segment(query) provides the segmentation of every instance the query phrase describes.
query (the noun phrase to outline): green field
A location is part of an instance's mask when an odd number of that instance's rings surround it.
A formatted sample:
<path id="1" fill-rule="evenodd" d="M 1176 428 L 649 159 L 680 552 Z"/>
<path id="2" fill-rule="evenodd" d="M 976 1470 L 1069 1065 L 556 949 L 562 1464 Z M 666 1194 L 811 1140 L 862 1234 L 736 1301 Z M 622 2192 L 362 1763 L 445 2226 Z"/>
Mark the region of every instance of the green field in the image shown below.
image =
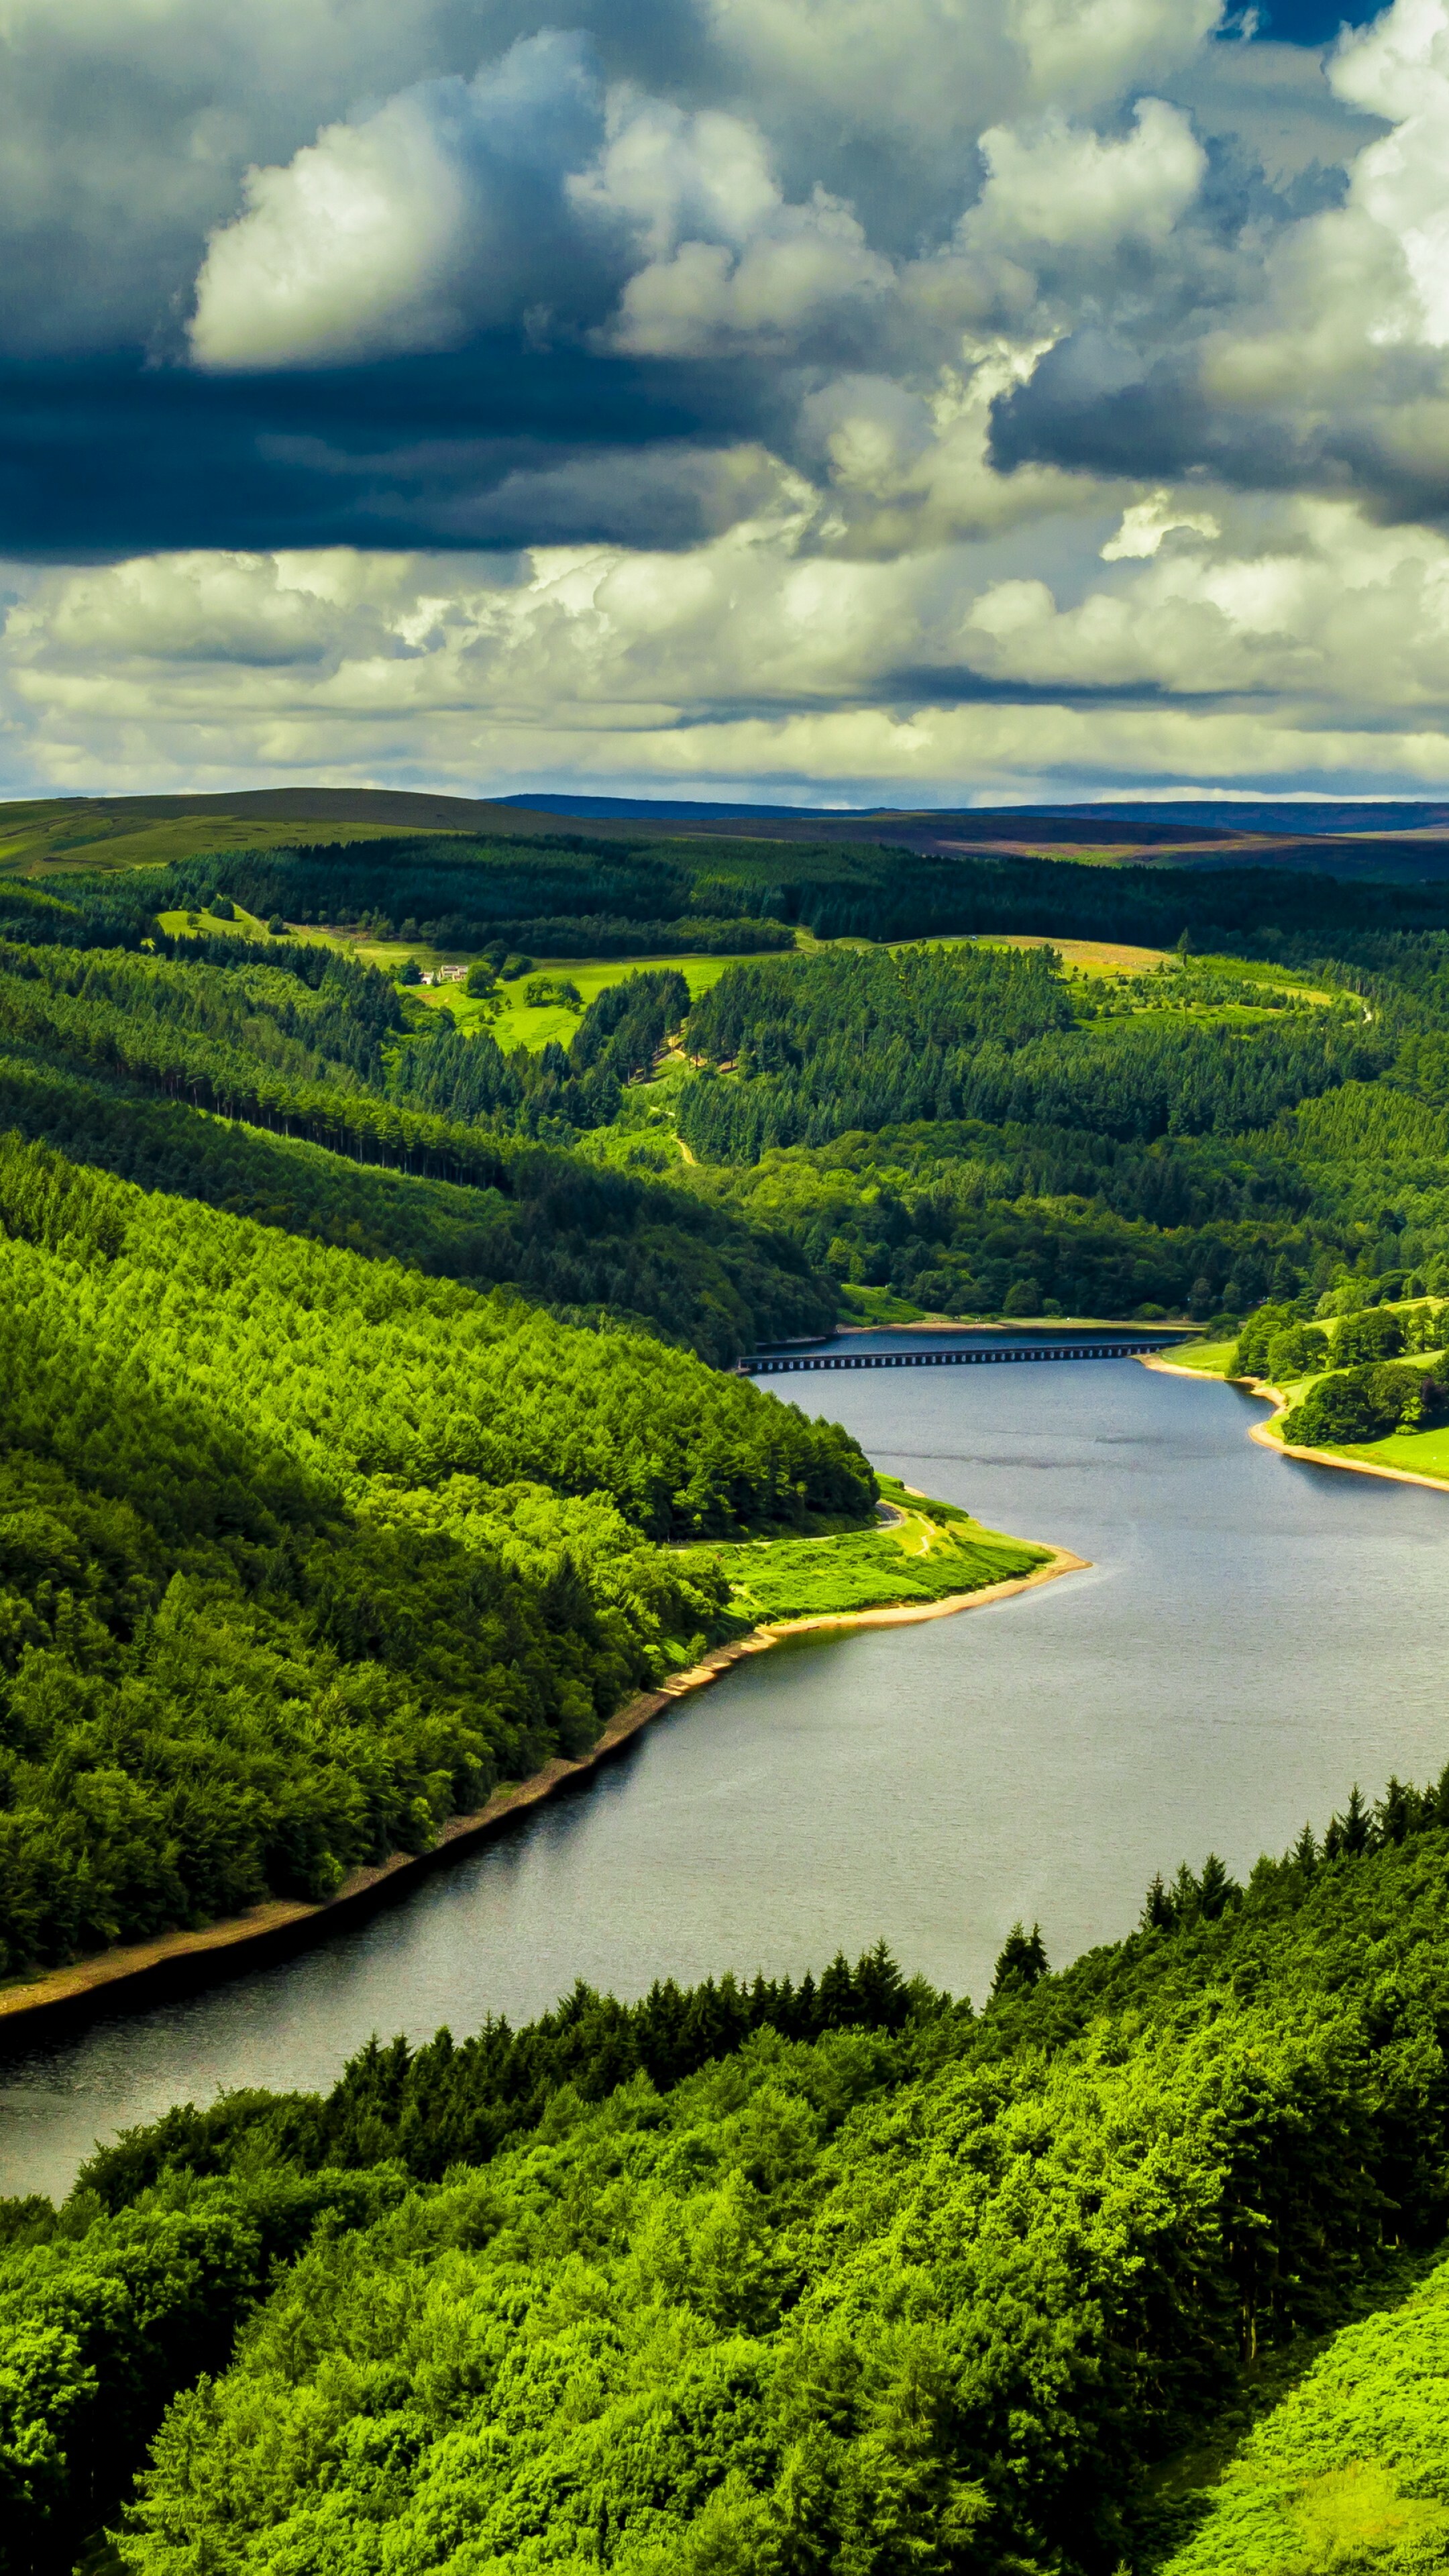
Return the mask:
<path id="1" fill-rule="evenodd" d="M 521 1044 L 537 1053 L 552 1040 L 567 1047 L 576 1032 L 583 1009 L 604 990 L 646 969 L 674 969 L 684 975 L 693 999 L 711 988 L 738 958 L 727 956 L 638 957 L 619 959 L 538 958 L 535 969 L 553 979 L 566 978 L 576 984 L 581 997 L 580 1009 L 556 1005 L 530 1009 L 522 999 L 528 977 L 500 987 L 504 1007 L 491 1010 L 487 1003 L 469 1000 L 458 983 L 420 990 L 419 999 L 450 1012 L 464 1030 L 486 1026 L 504 1052 Z M 425 971 L 471 962 L 463 952 L 432 952 L 417 944 L 378 946 L 367 942 L 358 945 L 357 953 L 384 968 L 412 953 Z"/>
<path id="2" fill-rule="evenodd" d="M 1399 1432 L 1381 1441 L 1344 1451 L 1340 1454 L 1449 1482 L 1449 1426 L 1442 1425 L 1419 1432 Z"/>
<path id="3" fill-rule="evenodd" d="M 1218 1342 L 1175 1349 L 1168 1355 L 1174 1368 L 1189 1369 L 1205 1375 L 1225 1376 L 1236 1344 L 1232 1342 Z"/>
<path id="4" fill-rule="evenodd" d="M 729 1579 L 733 1614 L 752 1623 L 851 1614 L 870 1609 L 929 1603 L 1026 1575 L 1047 1561 L 1049 1552 L 985 1528 L 957 1507 L 913 1495 L 895 1478 L 880 1476 L 882 1498 L 899 1517 L 881 1530 L 849 1530 L 818 1538 L 750 1541 L 723 1548 L 682 1550 L 682 1554 L 712 1556 Z"/>
<path id="5" fill-rule="evenodd" d="M 694 999 L 710 989 L 732 965 L 746 961 L 732 955 L 641 956 L 616 959 L 539 957 L 528 974 L 498 988 L 502 1006 L 468 998 L 461 983 L 413 987 L 416 997 L 428 1007 L 448 1012 L 465 1032 L 486 1026 L 504 1051 L 521 1044 L 537 1053 L 552 1040 L 568 1047 L 583 1011 L 602 991 L 642 970 L 671 967 L 683 974 Z M 287 936 L 332 944 L 387 972 L 412 957 L 424 974 L 435 974 L 443 967 L 469 967 L 478 951 L 435 948 L 419 940 L 384 942 L 352 938 L 337 932 L 289 925 Z M 269 935 L 266 922 L 237 904 L 233 921 L 221 920 L 206 912 L 168 911 L 158 916 L 162 929 L 173 935 L 241 936 L 264 941 Z M 534 973 L 571 980 L 580 991 L 580 1006 L 527 1007 L 522 996 Z"/>
<path id="6" fill-rule="evenodd" d="M 266 922 L 236 905 L 234 918 L 229 920 L 216 917 L 206 911 L 173 910 L 156 915 L 161 928 L 172 936 L 201 935 L 212 937 L 235 936 L 264 941 L 270 936 Z M 322 941 L 326 935 L 318 931 L 288 928 L 287 937 Z"/>

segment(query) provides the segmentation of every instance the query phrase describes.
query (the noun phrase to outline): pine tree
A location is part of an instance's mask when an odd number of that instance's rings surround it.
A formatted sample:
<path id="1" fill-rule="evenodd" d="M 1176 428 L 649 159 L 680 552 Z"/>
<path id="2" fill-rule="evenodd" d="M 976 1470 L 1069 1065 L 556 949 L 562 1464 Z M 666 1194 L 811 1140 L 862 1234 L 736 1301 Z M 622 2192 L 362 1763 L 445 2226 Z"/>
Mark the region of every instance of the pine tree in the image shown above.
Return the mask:
<path id="1" fill-rule="evenodd" d="M 1199 1902 L 1202 1915 L 1206 1920 L 1216 1920 L 1241 1900 L 1242 1891 L 1218 1855 L 1211 1851 L 1205 1860 L 1199 1886 Z"/>
<path id="2" fill-rule="evenodd" d="M 1013 1926 L 996 1962 L 990 2000 L 995 2001 L 1010 1993 L 1029 1991 L 1049 1972 L 1049 1964 L 1039 1925 L 1034 1923 L 1029 1935 L 1019 1919 Z"/>
<path id="3" fill-rule="evenodd" d="M 1179 1867 L 1174 1880 L 1172 1894 L 1176 1905 L 1178 1921 L 1183 1924 L 1198 1921 L 1201 1911 L 1201 1891 L 1197 1878 L 1187 1863 L 1183 1862 Z"/>
<path id="4" fill-rule="evenodd" d="M 859 2017 L 869 2026 L 899 2028 L 909 2014 L 909 1997 L 898 1966 L 886 1942 L 882 1938 L 872 1949 L 861 1956 L 854 1975 L 854 1990 Z"/>
<path id="5" fill-rule="evenodd" d="M 1418 1801 L 1415 1793 L 1391 1776 L 1375 1814 L 1376 1837 L 1384 1844 L 1401 1844 L 1416 1825 Z"/>
<path id="6" fill-rule="evenodd" d="M 1143 1930 L 1160 1930 L 1166 1932 L 1175 1928 L 1178 1920 L 1178 1909 L 1175 1897 L 1167 1887 L 1159 1871 L 1149 1886 L 1142 1910 L 1141 1925 Z"/>
<path id="7" fill-rule="evenodd" d="M 1371 1818 L 1359 1786 L 1354 1783 L 1341 1822 L 1343 1852 L 1349 1856 L 1359 1856 L 1369 1848 L 1371 1839 Z"/>
<path id="8" fill-rule="evenodd" d="M 855 2017 L 855 1988 L 852 1973 L 843 1951 L 838 1951 L 822 1975 L 818 1992 L 817 2018 L 820 2029 L 835 2029 L 849 2027 Z"/>

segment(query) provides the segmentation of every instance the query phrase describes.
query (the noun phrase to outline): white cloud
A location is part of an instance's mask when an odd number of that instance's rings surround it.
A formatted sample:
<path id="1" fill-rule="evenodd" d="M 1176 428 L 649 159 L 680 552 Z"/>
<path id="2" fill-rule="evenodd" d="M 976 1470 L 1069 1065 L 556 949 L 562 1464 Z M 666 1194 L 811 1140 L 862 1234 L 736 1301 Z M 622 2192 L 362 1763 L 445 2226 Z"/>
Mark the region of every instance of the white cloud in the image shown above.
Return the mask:
<path id="1" fill-rule="evenodd" d="M 881 295 L 895 283 L 891 263 L 872 251 L 852 210 L 817 185 L 807 204 L 787 204 L 758 129 L 737 117 L 710 110 L 693 113 L 625 90 L 611 97 L 608 146 L 594 167 L 569 182 L 570 196 L 581 214 L 625 228 L 648 256 L 625 286 L 616 316 L 599 336 L 602 344 L 640 356 L 696 356 L 719 348 L 788 346 L 807 334 L 820 316 L 850 298 Z"/>
<path id="2" fill-rule="evenodd" d="M 1336 728 L 1352 717 L 1393 718 L 1410 709 L 1449 715 L 1449 543 L 1423 528 L 1374 529 L 1346 504 L 1292 503 L 1267 531 L 1223 539 L 1214 514 L 1176 512 L 1167 493 L 1149 504 L 1156 531 L 1178 530 L 1182 541 L 1115 588 L 1089 589 L 1073 604 L 1061 608 L 1046 583 L 1007 581 L 982 594 L 967 613 L 966 632 L 972 661 L 993 678 L 1039 686 L 1142 686 L 1186 696 L 1229 693 L 1292 704 L 1298 719 Z"/>
<path id="3" fill-rule="evenodd" d="M 1108 562 L 1155 557 L 1167 535 L 1179 531 L 1215 540 L 1221 533 L 1219 521 L 1213 514 L 1179 507 L 1170 491 L 1161 488 L 1143 500 L 1133 503 L 1124 511 L 1118 532 L 1100 548 L 1101 559 Z"/>
<path id="4" fill-rule="evenodd" d="M 1346 104 L 1392 122 L 1392 131 L 1366 143 L 1353 160 L 1346 202 L 1287 229 L 1270 248 L 1263 308 L 1220 331 L 1207 345 L 1203 379 L 1214 397 L 1246 406 L 1291 404 L 1294 408 L 1369 395 L 1378 381 L 1390 403 L 1403 399 L 1402 362 L 1416 352 L 1449 347 L 1449 18 L 1444 0 L 1398 0 L 1368 29 L 1344 36 L 1328 70 L 1333 90 Z M 1384 423 L 1391 446 L 1395 425 Z"/>
<path id="5" fill-rule="evenodd" d="M 1120 140 L 1104 139 L 1093 131 L 1074 128 L 1057 112 L 1023 133 L 993 126 L 980 139 L 989 175 L 979 200 L 960 226 L 963 245 L 969 249 L 999 249 L 1031 258 L 1039 249 L 1094 260 L 1127 240 L 1161 244 L 1199 191 L 1207 157 L 1181 112 L 1157 98 L 1143 98 L 1136 103 L 1134 130 Z"/>
<path id="6" fill-rule="evenodd" d="M 190 339 L 197 361 L 211 367 L 264 367 L 444 345 L 462 329 L 451 273 L 466 191 L 419 101 L 401 98 L 359 127 L 331 125 L 285 169 L 250 170 L 246 178 L 247 213 L 213 235 L 200 273 Z"/>
<path id="7" fill-rule="evenodd" d="M 184 353 L 205 373 L 331 367 L 500 339 L 445 376 L 464 388 L 456 423 L 439 410 L 438 370 L 390 370 L 387 413 L 338 423 L 336 391 L 183 384 L 198 424 L 222 419 L 245 462 L 227 528 L 416 526 L 439 546 L 518 546 L 516 557 L 188 550 L 22 579 L 0 666 L 15 755 L 41 783 L 201 774 L 741 780 L 952 792 L 1057 774 L 1341 775 L 1437 777 L 1449 731 L 1449 556 L 1433 522 L 1449 505 L 1449 0 L 1401 0 L 1328 53 L 1212 41 L 1218 0 L 579 0 L 552 31 L 511 0 L 0 0 L 0 197 L 14 335 L 25 348 L 146 347 L 153 389 Z M 271 525 L 252 497 L 263 461 L 285 498 L 321 496 Z M 509 410 L 511 345 L 532 406 Z M 1292 496 L 1362 490 L 1366 509 Z"/>
<path id="8" fill-rule="evenodd" d="M 287 165 L 248 172 L 245 213 L 212 234 L 198 279 L 190 345 L 199 362 L 212 368 L 292 365 L 450 346 L 472 329 L 514 314 L 530 292 L 546 288 L 557 252 L 566 168 L 602 125 L 602 96 L 581 38 L 544 34 L 522 41 L 469 85 L 455 79 L 424 84 L 392 100 L 359 124 L 331 124 Z"/>
<path id="9" fill-rule="evenodd" d="M 1153 83 L 1189 63 L 1223 17 L 1222 0 L 1010 0 L 1007 23 L 1026 55 L 1036 96 L 1066 105 L 1091 108 Z"/>
<path id="10" fill-rule="evenodd" d="M 889 138 L 936 158 L 1023 102 L 1028 68 L 998 0 L 848 0 L 704 0 L 704 12 L 717 46 L 752 102 L 768 103 L 771 124 L 795 134 L 831 130 L 854 137 Z"/>
<path id="11" fill-rule="evenodd" d="M 778 212 L 782 200 L 759 130 L 737 116 L 710 109 L 690 114 L 674 104 L 621 88 L 609 100 L 607 146 L 592 168 L 571 178 L 567 188 L 575 205 L 604 220 L 619 219 L 636 233 L 650 258 L 666 258 L 684 238 L 703 238 L 740 247 Z"/>
<path id="12" fill-rule="evenodd" d="M 807 206 L 777 205 L 756 235 L 736 251 L 723 242 L 687 240 L 668 259 L 653 262 L 629 280 L 606 341 L 622 351 L 649 356 L 692 356 L 734 348 L 791 350 L 819 321 L 849 302 L 881 296 L 895 283 L 891 265 L 871 250 L 850 209 L 820 190 Z"/>
<path id="13" fill-rule="evenodd" d="M 802 407 L 801 428 L 808 449 L 820 456 L 828 488 L 814 540 L 836 551 L 863 557 L 886 557 L 1006 534 L 1066 513 L 1078 517 L 1098 504 L 1102 489 L 1088 478 L 1030 466 L 1008 476 L 993 470 L 989 455 L 993 404 L 1005 393 L 1027 380 L 1046 343 L 962 337 L 960 365 L 941 369 L 933 382 L 909 391 L 885 377 L 838 376 L 810 394 Z M 1106 487 L 1107 507 L 1117 487 Z"/>
<path id="14" fill-rule="evenodd" d="M 622 86 L 606 96 L 581 37 L 546 34 L 523 41 L 468 85 L 451 78 L 410 89 L 358 123 L 332 123 L 286 165 L 248 171 L 245 212 L 212 234 L 198 280 L 190 338 L 193 357 L 209 369 L 306 365 L 455 346 L 475 330 L 553 303 L 593 269 L 595 308 L 611 303 L 610 269 L 625 271 L 616 313 L 595 332 L 599 345 L 646 356 L 690 356 L 728 347 L 790 347 L 841 302 L 884 294 L 895 283 L 892 264 L 871 249 L 852 210 L 817 185 L 807 203 L 787 204 L 756 127 L 715 109 L 692 113 Z"/>
<path id="15" fill-rule="evenodd" d="M 842 794 L 983 795 L 1058 779 L 1328 776 L 1401 785 L 1449 778 L 1449 542 L 1431 530 L 1373 528 L 1347 503 L 1288 503 L 1264 516 L 1215 493 L 1222 536 L 1180 531 L 1175 547 L 1076 579 L 990 570 L 990 553 L 956 545 L 888 562 L 833 560 L 798 553 L 799 522 L 783 510 L 681 555 L 608 547 L 543 549 L 517 563 L 335 552 L 293 557 L 196 555 L 37 578 L 10 620 L 0 661 L 5 702 L 37 780 L 63 787 L 175 776 L 421 778 L 483 786 L 535 779 L 799 783 Z M 972 703 L 971 673 L 990 685 L 990 703 Z"/>

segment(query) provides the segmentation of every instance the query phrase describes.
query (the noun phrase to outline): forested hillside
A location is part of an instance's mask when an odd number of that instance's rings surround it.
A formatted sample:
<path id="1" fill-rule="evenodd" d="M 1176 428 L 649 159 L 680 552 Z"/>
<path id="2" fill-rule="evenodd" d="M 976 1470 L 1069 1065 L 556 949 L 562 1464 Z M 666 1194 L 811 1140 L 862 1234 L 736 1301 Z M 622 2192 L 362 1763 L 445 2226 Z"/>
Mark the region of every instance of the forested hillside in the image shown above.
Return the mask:
<path id="1" fill-rule="evenodd" d="M 709 966 L 710 990 L 664 959 L 594 969 L 589 1001 L 557 971 L 562 1039 L 499 1042 L 531 961 L 479 927 L 523 920 L 522 897 L 652 926 L 793 918 L 880 877 L 881 853 L 790 847 L 787 880 L 769 843 L 594 845 L 565 834 L 540 844 L 377 844 L 12 881 L 0 958 L 0 1259 L 6 1275 L 5 1735 L 0 1934 L 12 1970 L 280 1894 L 323 1895 L 357 1863 L 428 1841 L 448 1813 L 593 1736 L 618 1700 L 719 1627 L 727 1579 L 709 1558 L 659 1553 L 672 1543 L 867 1522 L 876 1484 L 853 1443 L 692 1358 L 727 1364 L 762 1340 L 828 1331 L 845 1297 L 895 1296 L 906 1313 L 1229 1313 L 1449 1291 L 1449 933 L 1381 924 L 1438 899 L 1420 889 L 1332 889 L 1317 936 L 1240 919 L 1234 957 L 1086 970 L 1041 945 L 818 945 Z M 957 868 L 955 899 L 1029 914 L 1049 879 L 1077 918 L 1168 900 L 1164 874 L 974 860 Z M 478 945 L 467 992 L 422 991 L 405 932 L 445 896 Z M 935 902 L 949 865 L 892 855 L 899 898 Z M 852 1578 L 877 1597 L 890 1546 L 862 1536 Z M 740 1597 L 777 1602 L 799 1571 L 759 1576 L 739 1557 Z M 1403 1409 L 1439 1382 L 1391 1375 L 1371 1391 Z"/>
<path id="2" fill-rule="evenodd" d="M 765 1337 L 826 1331 L 846 1298 L 959 1314 L 1191 1311 L 1243 1323 L 1243 1352 L 1400 1408 L 1437 1401 L 1449 1256 L 1449 926 L 1435 890 L 735 842 L 560 836 L 252 852 L 0 888 L 0 1973 L 290 1894 L 312 1900 L 558 1753 L 587 1749 L 619 1702 L 784 1594 L 831 1530 L 874 1599 L 891 1546 L 857 1445 L 721 1368 Z M 905 1981 L 889 1957 L 618 2002 L 581 1989 L 537 2025 L 367 2049 L 325 2101 L 249 2094 L 174 2115 L 100 2155 L 69 2204 L 0 2207 L 0 2566 L 132 2566 L 147 2576 L 583 2576 L 1222 2576 L 1437 2565 L 1443 2502 L 1421 2427 L 1442 2344 L 1439 2291 L 1418 2279 L 1447 2226 L 1449 1776 L 1344 1811 L 1238 1890 L 1214 1856 L 1153 1881 L 1137 1933 L 1052 1975 L 1035 1931 L 1016 1927 L 979 2009 Z M 1038 1551 L 943 1522 L 917 1593 L 1034 1564 Z M 1010 946 L 1040 934 L 1154 942 L 1157 958 Z M 527 975 L 542 966 L 560 1034 L 528 1043 Z M 1242 2423 L 1321 2349 L 1317 2371 L 1240 2446 Z"/>
<path id="3" fill-rule="evenodd" d="M 0 891 L 13 936 L 0 958 L 0 1081 L 17 1124 L 135 1177 L 472 1280 L 508 1280 L 563 1309 L 626 1311 L 724 1361 L 765 1340 L 827 1329 L 843 1287 L 946 1313 L 1244 1313 L 1263 1295 L 1319 1294 L 1345 1273 L 1438 1279 L 1449 1241 L 1434 1159 L 1449 1096 L 1449 939 L 1440 889 L 974 857 L 929 859 L 853 846 L 557 836 L 489 845 L 458 838 L 220 854 L 161 868 L 16 880 Z M 454 1020 L 363 961 L 471 955 L 497 998 L 542 957 L 623 954 L 616 982 L 545 1045 L 499 1042 L 488 1004 Z M 1172 942 L 1169 967 L 1063 976 L 1039 953 L 862 945 L 934 930 L 1148 937 Z M 635 957 L 744 946 L 750 922 L 772 941 L 848 934 L 845 948 L 740 960 L 692 1007 L 683 975 Z M 402 1172 L 414 1185 L 393 1190 L 359 1173 Z M 286 935 L 298 922 L 332 926 L 325 938 Z M 178 1103 L 168 1123 L 139 1098 Z"/>
<path id="4" fill-rule="evenodd" d="M 727 1586 L 708 1558 L 681 1559 L 656 1542 L 868 1513 L 875 1479 L 848 1437 L 636 1330 L 574 1330 L 509 1294 L 487 1294 L 129 1185 L 14 1137 L 0 1143 L 0 1708 L 0 1973 L 234 1910 L 268 1893 L 325 1897 L 352 1865 L 428 1844 L 445 1818 L 558 1753 L 583 1750 L 629 1690 L 691 1657 L 723 1618 Z"/>
<path id="5" fill-rule="evenodd" d="M 1175 958 L 1151 970 L 1055 977 L 1036 951 L 1040 1017 L 1006 1038 L 978 1028 L 977 979 L 993 964 L 991 950 L 880 951 L 851 973 L 842 955 L 732 966 L 690 1017 L 686 1039 L 704 1071 L 679 1098 L 678 1128 L 707 1170 L 694 1186 L 794 1238 L 841 1280 L 947 1313 L 1244 1313 L 1265 1296 L 1314 1300 L 1352 1277 L 1366 1296 L 1449 1287 L 1449 1196 L 1442 1173 L 1449 1086 L 1449 941 L 1438 935 L 1366 945 L 1361 961 L 1320 957 L 1295 969 Z"/>
<path id="6" fill-rule="evenodd" d="M 670 1004 L 652 993 L 632 1028 L 607 994 L 579 1032 L 570 1062 L 559 1049 L 504 1059 L 487 1033 L 464 1043 L 373 968 L 324 945 L 216 937 L 139 945 L 126 948 L 0 942 L 0 1121 L 122 1175 L 304 1232 L 475 1282 L 511 1282 L 558 1307 L 630 1314 L 722 1363 L 768 1339 L 829 1329 L 835 1298 L 795 1245 L 639 1176 L 586 1168 L 559 1151 L 528 1150 L 531 1139 L 562 1146 L 618 1112 L 621 1083 L 664 1035 Z"/>
<path id="7" fill-rule="evenodd" d="M 1053 1976 L 1032 1933 L 1013 1933 L 981 2010 L 903 1981 L 882 1952 L 798 1986 L 723 1982 L 622 2007 L 582 1990 L 532 2029 L 365 2051 L 326 2100 L 252 2095 L 169 2120 L 100 2156 L 60 2214 L 37 2200 L 8 2205 L 0 2303 L 9 2566 L 54 2567 L 117 2508 L 174 2391 L 120 2543 L 123 2563 L 153 2576 L 243 2576 L 264 2570 L 584 2571 L 731 2576 L 852 2568 L 874 2576 L 1095 2576 L 1278 2567 L 1313 2576 L 1348 2567 L 1322 2472 L 1355 2468 L 1384 2505 L 1439 2495 L 1440 2454 L 1395 2437 L 1394 2424 L 1426 2424 L 1443 2364 L 1437 2307 L 1394 2267 L 1444 2233 L 1449 1997 L 1440 1928 L 1449 1885 L 1449 1780 L 1346 1811 L 1238 1890 L 1215 1860 L 1150 1889 L 1140 1931 Z M 1222 2492 L 1156 2466 L 1208 2450 L 1277 2356 L 1331 2328 L 1367 2296 L 1381 2308 Z M 1250 2472 L 1297 2554 L 1242 2555 Z M 1343 2413 L 1369 2361 L 1399 2410 Z M 1441 2526 L 1410 2501 L 1391 2528 L 1422 2538 Z M 1301 2487 L 1319 2524 L 1293 2519 Z"/>

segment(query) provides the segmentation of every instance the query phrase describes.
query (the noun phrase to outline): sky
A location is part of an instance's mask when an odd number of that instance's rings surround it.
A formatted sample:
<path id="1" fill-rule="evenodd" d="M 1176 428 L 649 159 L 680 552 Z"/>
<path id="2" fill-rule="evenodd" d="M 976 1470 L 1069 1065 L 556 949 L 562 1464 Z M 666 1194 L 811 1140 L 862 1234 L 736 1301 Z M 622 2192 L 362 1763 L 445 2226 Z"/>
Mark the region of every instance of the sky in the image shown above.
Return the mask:
<path id="1" fill-rule="evenodd" d="M 327 783 L 922 806 L 1177 793 L 1442 796 L 1449 791 L 1449 0 L 1222 9 L 1217 0 L 556 0 L 167 0 L 0 0 L 0 788 L 15 796 Z"/>

